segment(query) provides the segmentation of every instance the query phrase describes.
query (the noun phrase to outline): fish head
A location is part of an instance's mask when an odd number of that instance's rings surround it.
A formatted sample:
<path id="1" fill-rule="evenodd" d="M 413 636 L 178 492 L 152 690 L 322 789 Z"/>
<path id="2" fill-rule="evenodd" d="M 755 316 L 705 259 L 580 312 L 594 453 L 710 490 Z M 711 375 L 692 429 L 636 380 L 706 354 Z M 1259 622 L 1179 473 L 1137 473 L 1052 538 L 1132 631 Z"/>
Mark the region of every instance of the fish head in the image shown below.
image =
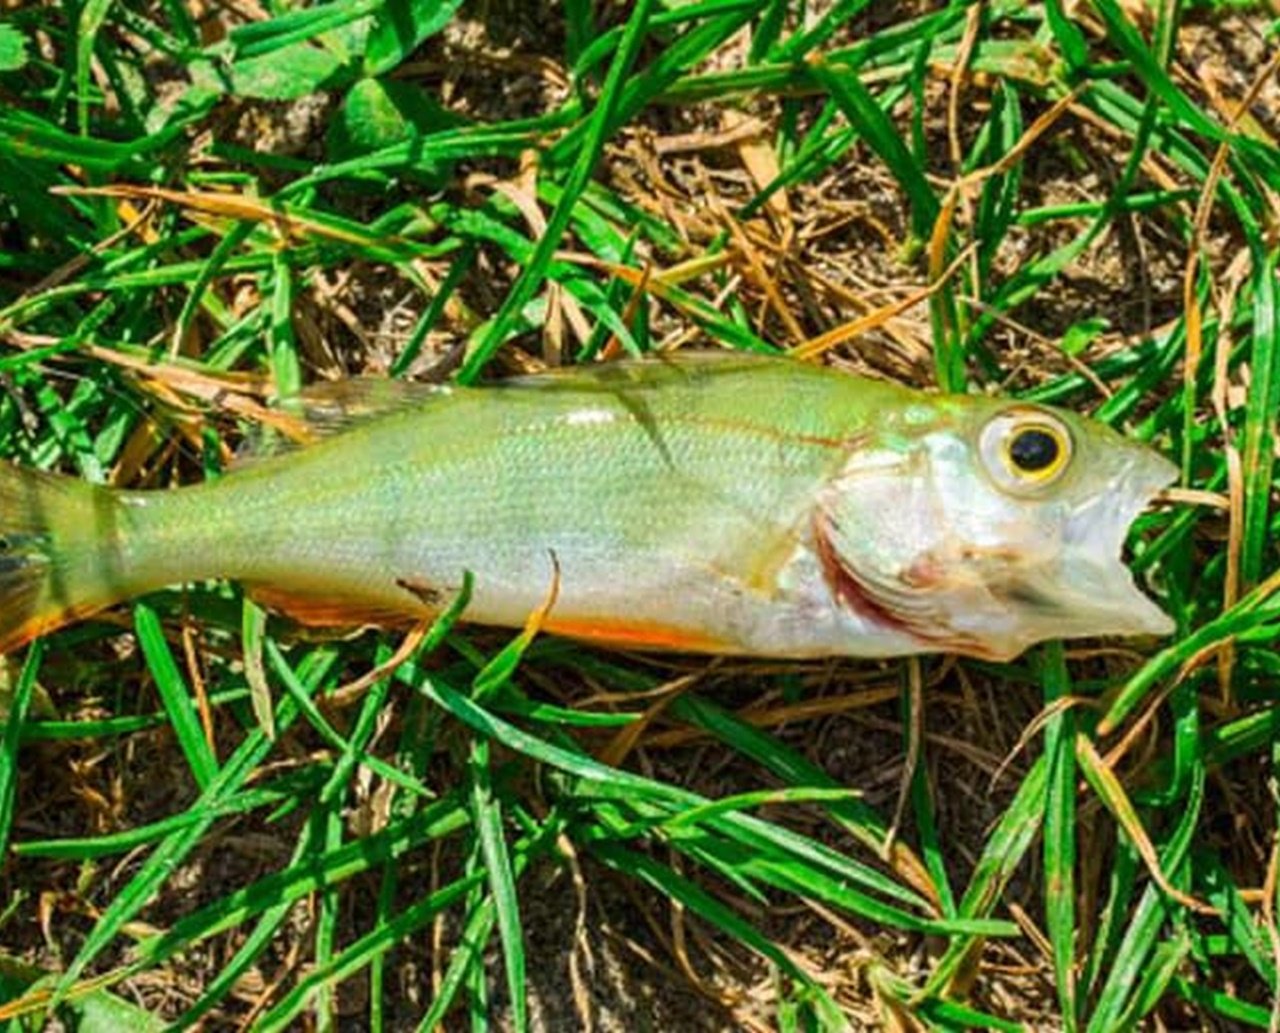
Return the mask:
<path id="1" fill-rule="evenodd" d="M 842 605 L 918 639 L 922 648 L 1004 660 L 1043 640 L 1075 637 L 1170 633 L 1174 624 L 1140 589 L 1121 557 L 1131 522 L 1178 473 L 1174 465 L 1153 451 L 1094 421 L 1049 407 L 958 396 L 911 404 L 900 414 L 887 415 L 868 447 L 852 448 L 848 463 L 821 500 L 815 520 L 817 548 L 830 588 Z"/>

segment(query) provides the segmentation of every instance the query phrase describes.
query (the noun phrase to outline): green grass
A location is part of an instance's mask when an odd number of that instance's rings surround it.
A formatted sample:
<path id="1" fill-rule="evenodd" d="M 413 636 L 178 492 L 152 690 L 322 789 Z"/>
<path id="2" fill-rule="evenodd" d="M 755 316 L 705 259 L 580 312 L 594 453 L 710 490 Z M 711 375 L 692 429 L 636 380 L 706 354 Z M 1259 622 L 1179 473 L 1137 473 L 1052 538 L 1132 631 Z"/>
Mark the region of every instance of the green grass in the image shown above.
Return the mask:
<path id="1" fill-rule="evenodd" d="M 1117 0 L 924 4 L 727 0 L 613 5 L 567 0 L 532 20 L 515 1 L 340 0 L 308 6 L 267 3 L 266 21 L 197 26 L 182 0 L 50 2 L 0 12 L 0 443 L 7 458 L 96 480 L 155 487 L 217 475 L 263 404 L 324 373 L 407 375 L 437 361 L 468 382 L 561 350 L 567 362 L 674 340 L 766 351 L 802 344 L 902 297 L 956 263 L 912 323 L 876 318 L 835 353 L 926 387 L 1011 393 L 1086 410 L 1180 461 L 1186 486 L 1238 499 L 1229 517 L 1207 507 L 1167 506 L 1140 519 L 1131 553 L 1180 628 L 1162 647 L 1103 655 L 1051 644 L 1012 664 L 700 665 L 682 691 L 656 696 L 670 669 L 549 639 L 503 641 L 455 626 L 456 606 L 398 663 L 392 634 L 316 644 L 278 626 L 230 586 L 189 586 L 48 638 L 9 666 L 0 754 L 0 844 L 6 851 L 0 918 L 0 1017 L 36 1022 L 50 1009 L 115 1028 L 138 1027 L 157 980 L 193 973 L 164 1003 L 164 1019 L 381 1029 L 530 1026 L 529 990 L 550 960 L 531 953 L 535 875 L 582 870 L 588 891 L 617 886 L 662 919 L 631 929 L 668 970 L 632 962 L 656 986 L 679 982 L 667 915 L 682 914 L 696 970 L 771 976 L 757 1020 L 781 1029 L 830 1029 L 896 1013 L 937 1029 L 1015 1029 L 1033 1019 L 1092 1033 L 1144 1024 L 1275 1026 L 1280 936 L 1273 921 L 1280 768 L 1276 476 L 1280 359 L 1272 198 L 1280 188 L 1280 148 L 1263 121 L 1236 120 L 1188 75 L 1188 33 L 1233 9 L 1265 29 L 1255 4 L 1150 4 L 1141 26 Z M 918 757 L 898 830 L 892 792 L 833 776 L 821 746 L 836 717 L 866 711 L 857 734 Z M 648 152 L 647 135 L 716 134 L 730 115 L 758 117 L 769 176 L 751 175 L 737 144 Z M 452 18 L 523 29 L 473 66 L 440 43 Z M 331 105 L 297 149 L 264 125 L 319 90 Z M 1110 280 L 1140 238 L 1153 315 Z M 945 739 L 1000 758 L 1044 707 L 995 787 Z M 482 174 L 520 182 L 545 219 L 544 233 Z M 219 861 L 244 829 L 277 844 L 250 863 Z M 407 297 L 405 320 L 370 346 L 383 310 Z M 959 59 L 962 121 L 949 133 L 946 105 Z M 914 729 L 913 674 L 923 674 L 926 736 Z M 867 684 L 901 686 L 897 702 L 859 703 Z M 732 776 L 682 778 L 707 755 Z M 820 907 L 807 935 L 785 915 Z M 1260 67 L 1221 89 L 1237 102 Z M 701 261 L 678 283 L 662 270 Z M 782 238 L 800 222 L 828 232 Z M 806 272 L 841 278 L 834 294 Z M 1010 723 L 972 719 L 986 705 Z"/>

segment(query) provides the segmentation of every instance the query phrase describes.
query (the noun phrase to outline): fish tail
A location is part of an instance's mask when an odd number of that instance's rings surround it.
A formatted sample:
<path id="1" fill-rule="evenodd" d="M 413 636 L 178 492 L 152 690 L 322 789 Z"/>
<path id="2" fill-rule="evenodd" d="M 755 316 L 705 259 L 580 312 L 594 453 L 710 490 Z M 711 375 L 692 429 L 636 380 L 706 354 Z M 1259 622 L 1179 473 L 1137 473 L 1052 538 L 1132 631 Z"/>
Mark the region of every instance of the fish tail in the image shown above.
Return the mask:
<path id="1" fill-rule="evenodd" d="M 69 478 L 0 463 L 0 654 L 11 652 L 37 637 L 121 600 L 130 593 L 119 573 L 119 507 L 113 492 Z"/>

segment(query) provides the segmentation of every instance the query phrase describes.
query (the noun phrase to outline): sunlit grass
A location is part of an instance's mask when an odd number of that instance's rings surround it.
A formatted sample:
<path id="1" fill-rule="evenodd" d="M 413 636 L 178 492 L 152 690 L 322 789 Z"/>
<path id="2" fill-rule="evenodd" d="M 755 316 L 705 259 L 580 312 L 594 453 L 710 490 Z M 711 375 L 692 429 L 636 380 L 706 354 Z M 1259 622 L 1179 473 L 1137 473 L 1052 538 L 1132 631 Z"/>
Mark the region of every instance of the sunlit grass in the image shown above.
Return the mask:
<path id="1" fill-rule="evenodd" d="M 1263 65 L 1209 91 L 1188 70 L 1183 19 L 1211 25 L 1222 5 L 1122 5 L 1114 0 L 896 5 L 729 0 L 611 5 L 568 0 L 532 20 L 519 4 L 348 0 L 196 22 L 184 3 L 29 4 L 0 14 L 0 433 L 10 459 L 117 485 L 160 487 L 218 475 L 271 402 L 321 375 L 489 375 L 678 343 L 821 354 L 932 388 L 1013 393 L 1086 411 L 1169 454 L 1212 505 L 1166 505 L 1140 519 L 1132 560 L 1179 623 L 1174 638 L 1104 651 L 1048 645 L 1013 664 L 712 665 L 616 657 L 553 640 L 477 636 L 444 615 L 400 664 L 392 633 L 315 643 L 273 623 L 228 585 L 177 588 L 50 638 L 10 663 L 0 753 L 0 823 L 9 897 L 0 903 L 0 1016 L 40 1016 L 51 1006 L 137 1028 L 136 999 L 173 1020 L 332 1028 L 353 985 L 364 989 L 354 1021 L 373 1030 L 465 1021 L 525 1027 L 540 959 L 527 956 L 530 873 L 556 867 L 610 880 L 715 940 L 695 968 L 728 972 L 725 951 L 750 959 L 767 994 L 752 1001 L 722 978 L 699 988 L 744 1021 L 797 1030 L 912 1016 L 930 1027 L 1015 1029 L 1029 1018 L 1101 1033 L 1161 1016 L 1168 1026 L 1272 1023 L 1277 984 L 1275 780 L 1280 748 L 1275 462 L 1280 383 L 1272 197 L 1280 187 L 1280 151 L 1265 120 L 1237 110 Z M 900 741 L 904 814 L 875 785 L 845 784 L 823 767 L 822 722 L 867 709 Z M 984 760 L 1015 745 L 994 723 L 960 769 L 929 699 L 1040 715 L 1001 770 Z M 713 793 L 653 757 L 699 743 L 735 772 L 732 793 Z M 463 16 L 515 37 L 476 54 L 443 36 Z M 668 969 L 633 963 L 659 983 L 695 949 L 661 928 L 647 930 Z M 411 1021 L 394 1005 L 406 958 L 430 954 Z M 280 125 L 318 90 L 330 99 L 299 144 Z M 1146 284 L 1146 316 L 1116 311 L 1120 267 Z M 957 821 L 974 791 L 1000 803 L 980 832 Z M 790 934 L 779 916 L 810 907 L 825 942 Z M 275 853 L 223 853 L 242 829 L 273 840 Z M 153 988 L 177 972 L 195 973 L 161 1001 Z M 857 964 L 823 962 L 831 941 Z"/>

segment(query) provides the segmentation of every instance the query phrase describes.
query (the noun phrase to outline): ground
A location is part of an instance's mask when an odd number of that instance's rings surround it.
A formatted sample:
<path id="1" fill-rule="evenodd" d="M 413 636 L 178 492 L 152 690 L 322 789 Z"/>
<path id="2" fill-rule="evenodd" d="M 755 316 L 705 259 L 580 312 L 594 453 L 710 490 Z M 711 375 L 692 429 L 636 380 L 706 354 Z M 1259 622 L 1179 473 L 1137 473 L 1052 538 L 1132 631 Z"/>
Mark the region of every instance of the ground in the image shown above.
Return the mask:
<path id="1" fill-rule="evenodd" d="M 680 66 L 609 134 L 555 257 L 534 251 L 576 166 L 555 145 L 603 102 L 610 55 L 577 79 L 565 55 L 590 53 L 572 34 L 591 10 L 597 38 L 628 23 L 629 5 L 469 3 L 376 76 L 281 90 L 229 59 L 233 82 L 162 150 L 106 167 L 0 124 L 0 173 L 32 161 L 31 192 L 13 178 L 0 232 L 15 259 L 0 264 L 6 451 L 16 458 L 135 488 L 195 481 L 243 448 L 267 402 L 305 383 L 366 375 L 444 380 L 496 343 L 484 380 L 625 349 L 606 308 L 648 349 L 773 345 L 911 386 L 1025 395 L 1093 414 L 1191 464 L 1186 494 L 1144 519 L 1129 546 L 1144 581 L 1181 623 L 1175 642 L 1076 642 L 1008 666 L 954 659 L 789 663 L 620 655 L 538 640 L 506 689 L 483 697 L 475 673 L 510 636 L 468 631 L 389 686 L 343 694 L 403 640 L 377 631 L 321 642 L 273 618 L 266 670 L 278 713 L 302 712 L 217 799 L 195 774 L 203 747 L 177 725 L 172 690 L 201 699 L 214 767 L 226 774 L 258 728 L 240 634 L 243 600 L 230 588 L 198 585 L 150 601 L 158 633 L 127 607 L 49 640 L 25 725 L 5 746 L 17 760 L 0 932 L 4 955 L 49 973 L 109 974 L 116 995 L 172 1022 L 197 1005 L 208 1028 L 418 1028 L 475 927 L 485 931 L 481 961 L 462 970 L 446 1029 L 478 1014 L 513 1029 L 512 985 L 526 985 L 530 1029 L 779 1029 L 834 1022 L 822 991 L 853 1028 L 1228 1028 L 1270 1021 L 1276 980 L 1273 611 L 1237 602 L 1276 566 L 1271 480 L 1247 442 L 1267 417 L 1266 256 L 1272 246 L 1277 94 L 1266 5 L 1188 5 L 1161 76 L 1123 49 L 1124 35 L 1158 55 L 1172 4 L 869 4 L 754 4 L 755 15 L 700 52 L 688 34 L 729 17 L 709 3 L 649 29 L 627 83 Z M 180 35 L 168 6 L 139 4 L 105 17 L 90 70 L 90 138 L 141 139 L 129 93 L 176 105 L 207 70 L 159 45 L 147 26 Z M 50 70 L 77 67 L 57 29 L 86 16 L 49 4 L 16 13 L 37 63 L 0 80 L 0 98 L 74 131 L 75 107 Z M 1238 144 L 1223 174 L 1245 197 L 1198 214 L 1217 140 L 1151 85 L 1168 81 L 1213 125 L 1239 125 L 1257 149 Z M 213 47 L 280 11 L 251 2 L 188 7 L 199 47 Z M 1185 409 L 1188 258 L 1198 245 L 1207 379 Z M 537 741 L 479 732 L 452 696 L 426 698 L 423 680 L 468 691 Z M 898 151 L 875 119 L 821 75 L 844 60 L 886 110 Z M 512 949 L 495 856 L 514 866 L 525 983 L 512 984 Z M 677 818 L 699 805 L 768 790 L 741 809 L 775 829 Z M 547 275 L 500 340 L 484 333 L 535 261 Z M 1046 8 L 1063 8 L 1090 48 L 1090 64 L 1070 69 Z M 500 130 L 412 160 L 387 155 L 483 122 Z M 552 748 L 641 776 L 649 786 L 592 782 Z M 410 782 L 464 825 L 428 836 Z M 1098 724 L 1137 677 L 1160 671 L 1112 730 Z M 80 236 L 59 243 L 35 201 L 53 196 Z M 775 51 L 807 26 L 832 30 L 794 63 Z M 374 81 L 401 109 L 358 112 L 351 97 Z M 140 188 L 72 202 L 49 185 Z M 771 12 L 786 12 L 775 49 L 756 52 Z M 37 990 L 5 992 L 17 1012 L 44 1007 Z M 335 30 L 316 49 L 372 48 Z M 1239 558 L 1248 535 L 1262 537 L 1258 571 Z M 493 817 L 502 850 L 469 831 Z M 459 886 L 457 907 L 414 910 Z M 887 919 L 855 893 L 910 913 Z M 272 75 L 299 74 L 281 48 Z M 1221 634 L 1193 638 L 1227 610 Z M 349 847 L 350 868 L 324 867 Z"/>

